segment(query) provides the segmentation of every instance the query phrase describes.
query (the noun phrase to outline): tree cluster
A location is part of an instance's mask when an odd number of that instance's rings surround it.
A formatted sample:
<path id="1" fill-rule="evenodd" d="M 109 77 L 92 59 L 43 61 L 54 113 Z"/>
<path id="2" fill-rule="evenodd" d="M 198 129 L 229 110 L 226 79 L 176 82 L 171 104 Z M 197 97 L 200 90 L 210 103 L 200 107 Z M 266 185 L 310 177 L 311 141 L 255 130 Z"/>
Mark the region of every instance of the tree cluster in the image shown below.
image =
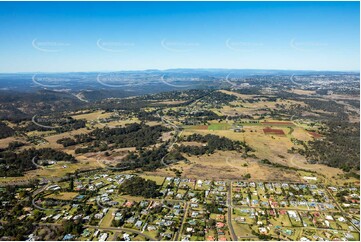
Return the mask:
<path id="1" fill-rule="evenodd" d="M 74 162 L 78 162 L 73 156 L 61 151 L 55 150 L 50 148 L 46 148 L 38 149 L 32 148 L 30 149 L 26 149 L 20 152 L 16 152 L 9 150 L 4 151 L 0 152 L 0 176 L 10 177 L 11 176 L 21 176 L 24 172 L 29 170 L 36 169 L 36 165 L 33 162 L 33 158 L 36 163 L 39 159 L 46 160 L 65 161 Z"/>
<path id="2" fill-rule="evenodd" d="M 210 154 L 217 150 L 231 150 L 229 151 L 235 150 L 240 151 L 244 147 L 246 152 L 251 151 L 251 149 L 246 143 L 238 141 L 234 141 L 229 139 L 225 137 L 220 137 L 216 135 L 208 134 L 204 136 L 197 134 L 192 134 L 183 139 L 188 142 L 194 141 L 199 142 L 205 144 L 202 146 L 196 146 L 182 145 L 177 149 L 181 152 L 186 153 L 190 155 L 197 155 Z"/>
<path id="3" fill-rule="evenodd" d="M 121 193 L 128 194 L 132 196 L 141 196 L 147 198 L 153 198 L 157 197 L 161 195 L 159 191 L 158 192 L 159 187 L 156 183 L 155 181 L 147 180 L 141 177 L 135 176 L 125 181 L 121 185 L 119 189 L 120 194 Z"/>

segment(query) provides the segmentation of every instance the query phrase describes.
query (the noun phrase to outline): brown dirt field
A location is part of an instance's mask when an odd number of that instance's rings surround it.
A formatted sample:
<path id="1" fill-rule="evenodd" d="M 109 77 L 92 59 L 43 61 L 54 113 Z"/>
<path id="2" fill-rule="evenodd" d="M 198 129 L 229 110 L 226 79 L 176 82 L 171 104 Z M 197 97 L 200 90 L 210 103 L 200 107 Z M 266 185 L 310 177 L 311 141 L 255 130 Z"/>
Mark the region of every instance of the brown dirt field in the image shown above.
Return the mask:
<path id="1" fill-rule="evenodd" d="M 203 135 L 208 134 L 213 134 L 226 137 L 235 140 L 244 141 L 257 151 L 253 153 L 258 157 L 258 160 L 267 159 L 273 162 L 292 167 L 301 169 L 312 170 L 320 173 L 331 179 L 332 176 L 343 173 L 340 169 L 334 168 L 319 164 L 309 164 L 302 155 L 288 153 L 288 149 L 295 146 L 291 141 L 289 136 L 280 136 L 264 135 L 262 126 L 252 126 L 250 127 L 244 126 L 244 133 L 236 133 L 232 131 L 224 130 L 185 130 L 183 135 L 189 135 L 193 133 L 198 133 Z M 310 140 L 312 139 L 308 133 L 304 130 L 302 128 L 296 127 L 291 136 L 298 138 L 306 137 L 307 138 L 302 140 Z M 288 134 L 288 128 L 281 128 Z"/>
<path id="2" fill-rule="evenodd" d="M 158 104 L 164 104 L 171 105 L 182 104 L 186 102 L 187 101 L 182 101 L 178 100 L 180 101 L 168 100 L 166 101 L 155 102 Z"/>
<path id="3" fill-rule="evenodd" d="M 172 131 L 168 132 L 166 132 L 162 133 L 161 139 L 163 140 L 161 141 L 167 141 L 171 139 L 172 137 Z"/>
<path id="4" fill-rule="evenodd" d="M 6 148 L 9 144 L 10 143 L 14 141 L 20 141 L 22 140 L 14 137 L 8 137 L 6 138 L 0 139 L 0 148 Z"/>
<path id="5" fill-rule="evenodd" d="M 242 114 L 254 116 L 257 112 L 257 114 L 266 113 L 263 111 L 259 111 L 246 107 L 240 107 L 232 108 L 228 106 L 225 106 L 221 109 L 212 109 L 210 110 L 222 116 L 223 115 L 234 116 L 238 115 L 242 113 Z"/>
<path id="6" fill-rule="evenodd" d="M 154 121 L 150 121 L 145 124 L 149 126 L 155 126 L 160 125 L 163 123 L 161 122 Z"/>
<path id="7" fill-rule="evenodd" d="M 208 126 L 206 125 L 195 125 L 197 126 L 193 126 L 192 129 L 203 130 L 208 130 Z"/>
<path id="8" fill-rule="evenodd" d="M 316 93 L 315 91 L 306 90 L 298 89 L 292 89 L 291 93 L 293 93 L 301 95 L 312 95 Z"/>
<path id="9" fill-rule="evenodd" d="M 331 183 L 333 182 L 329 180 L 334 180 L 333 176 L 341 175 L 344 174 L 342 170 L 324 165 L 320 164 L 313 164 L 307 163 L 306 158 L 298 154 L 294 154 L 290 157 L 289 162 L 288 162 L 290 166 L 297 168 L 304 169 L 317 172 L 326 176 L 326 177 Z"/>
<path id="10" fill-rule="evenodd" d="M 312 137 L 318 139 L 316 138 L 321 138 L 322 136 L 322 135 L 315 132 L 308 131 L 310 132 L 308 132 Z"/>
<path id="11" fill-rule="evenodd" d="M 292 131 L 292 136 L 297 139 L 300 140 L 307 141 L 312 140 L 312 136 L 311 138 L 310 135 L 306 132 L 305 131 L 303 128 L 295 127 L 293 133 Z"/>
<path id="12" fill-rule="evenodd" d="M 133 119 L 123 120 L 116 121 L 112 121 L 107 123 L 97 123 L 93 126 L 96 128 L 101 128 L 106 127 L 106 126 L 110 128 L 121 127 L 125 126 L 127 124 L 136 123 L 140 123 L 140 121 L 138 119 L 134 118 Z"/>
<path id="13" fill-rule="evenodd" d="M 56 141 L 62 138 L 69 137 L 71 138 L 75 136 L 73 135 L 77 135 L 83 133 L 88 133 L 92 131 L 85 128 L 81 128 L 81 129 L 76 130 L 59 134 L 51 135 L 52 136 L 43 137 L 50 143 L 40 145 L 42 149 L 43 148 L 49 147 L 52 148 L 63 148 L 63 145 L 56 143 Z"/>
<path id="14" fill-rule="evenodd" d="M 250 95 L 242 94 L 235 92 L 224 90 L 220 90 L 220 92 L 227 94 L 236 96 L 243 99 L 248 98 L 253 98 L 257 96 L 258 95 Z"/>
<path id="15" fill-rule="evenodd" d="M 240 94 L 233 92 L 229 91 L 221 90 L 221 92 L 232 95 L 236 96 L 244 100 L 260 99 L 260 101 L 252 103 L 247 102 L 243 102 L 240 100 L 232 102 L 230 103 L 236 106 L 240 104 L 244 107 L 235 107 L 225 106 L 221 109 L 211 110 L 213 111 L 217 110 L 220 115 L 227 115 L 232 116 L 240 114 L 240 113 L 253 116 L 257 114 L 269 113 L 261 109 L 267 108 L 275 110 L 277 108 L 276 104 L 283 105 L 287 107 L 297 104 L 304 106 L 306 105 L 302 102 L 290 100 L 278 100 L 275 102 L 268 101 L 258 95 L 250 95 Z M 269 97 L 273 97 L 270 94 Z"/>
<path id="16" fill-rule="evenodd" d="M 209 156 L 205 155 L 198 158 L 197 156 L 187 157 L 191 162 L 190 164 L 179 163 L 179 164 L 172 165 L 168 168 L 175 168 L 182 171 L 182 177 L 193 178 L 197 178 L 201 177 L 204 179 L 242 179 L 242 176 L 250 172 L 252 180 L 278 180 L 301 181 L 296 172 L 292 171 L 281 171 L 281 169 L 264 166 L 253 160 L 250 159 L 244 160 L 239 153 L 227 151 L 219 151 Z M 163 168 L 153 172 L 147 172 L 146 174 L 166 176 L 174 176 L 174 173 L 167 168 Z M 247 163 L 247 167 L 243 165 Z"/>
<path id="17" fill-rule="evenodd" d="M 279 129 L 272 129 L 268 127 L 266 128 L 264 128 L 263 131 L 266 135 L 277 135 L 284 136 L 285 134 L 283 130 Z"/>
<path id="18" fill-rule="evenodd" d="M 97 160 L 100 165 L 103 166 L 107 165 L 107 166 L 111 165 L 113 166 L 120 162 L 124 158 L 128 155 L 128 151 L 134 151 L 137 149 L 134 147 L 128 147 L 130 148 L 125 148 L 115 149 L 114 152 L 116 152 L 111 155 L 113 156 L 105 156 L 104 153 L 106 152 L 98 153 L 93 153 L 89 155 L 86 156 L 90 157 L 96 157 Z"/>
<path id="19" fill-rule="evenodd" d="M 348 95 L 336 94 L 333 94 L 325 96 L 325 98 L 332 99 L 341 99 L 356 100 L 360 100 L 360 96 L 356 95 Z"/>
<path id="20" fill-rule="evenodd" d="M 92 120 L 96 120 L 100 118 L 106 118 L 110 116 L 112 114 L 110 113 L 103 113 L 103 111 L 95 111 L 95 112 L 84 114 L 80 114 L 72 116 L 72 118 L 77 119 L 84 119 L 89 121 Z"/>

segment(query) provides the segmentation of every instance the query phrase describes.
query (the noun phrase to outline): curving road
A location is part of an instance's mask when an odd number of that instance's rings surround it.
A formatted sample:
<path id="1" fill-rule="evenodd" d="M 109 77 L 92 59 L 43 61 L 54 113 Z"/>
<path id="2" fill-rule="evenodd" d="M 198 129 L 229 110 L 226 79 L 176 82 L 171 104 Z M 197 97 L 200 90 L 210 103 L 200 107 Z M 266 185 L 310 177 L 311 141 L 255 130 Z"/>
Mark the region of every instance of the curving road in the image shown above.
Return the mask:
<path id="1" fill-rule="evenodd" d="M 137 230 L 125 228 L 109 227 L 93 226 L 89 225 L 85 225 L 84 227 L 97 229 L 117 231 L 121 231 L 129 233 L 135 233 L 142 236 L 151 241 L 157 241 L 156 239 Z"/>
<path id="2" fill-rule="evenodd" d="M 171 122 L 172 121 L 167 120 L 163 117 L 159 115 L 159 113 L 156 114 L 161 118 L 162 122 L 168 124 L 174 128 L 175 132 L 175 137 L 174 135 L 173 139 L 169 145 L 168 144 L 168 149 L 171 150 L 173 146 L 178 140 L 179 136 L 180 137 L 181 132 L 179 127 Z M 164 161 L 164 160 L 167 156 L 169 153 L 166 154 L 166 155 L 161 158 L 160 162 L 165 166 L 167 166 L 167 165 Z"/>
<path id="3" fill-rule="evenodd" d="M 85 228 L 91 228 L 104 230 L 121 231 L 129 233 L 135 233 L 142 236 L 151 241 L 158 241 L 152 237 L 148 235 L 144 234 L 141 232 L 137 230 L 125 228 L 109 227 L 94 226 L 88 225 L 84 225 Z M 36 223 L 40 225 L 51 226 L 62 226 L 62 224 L 52 223 Z"/>

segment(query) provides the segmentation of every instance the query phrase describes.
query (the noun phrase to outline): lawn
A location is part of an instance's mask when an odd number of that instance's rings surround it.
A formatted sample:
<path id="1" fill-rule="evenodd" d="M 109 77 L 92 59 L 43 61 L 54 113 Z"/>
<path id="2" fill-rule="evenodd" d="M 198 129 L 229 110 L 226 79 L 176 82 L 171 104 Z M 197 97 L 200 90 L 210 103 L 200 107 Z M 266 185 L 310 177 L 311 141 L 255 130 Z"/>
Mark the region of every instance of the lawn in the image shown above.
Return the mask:
<path id="1" fill-rule="evenodd" d="M 231 125 L 226 123 L 214 123 L 208 126 L 208 130 L 229 130 L 231 127 Z"/>
<path id="2" fill-rule="evenodd" d="M 274 217 L 270 219 L 270 221 L 273 225 L 277 226 L 276 225 L 282 226 L 281 227 L 285 226 L 287 227 L 291 227 L 292 225 L 287 214 L 282 215 L 280 214 L 278 218 Z"/>
<path id="3" fill-rule="evenodd" d="M 115 208 L 110 208 L 107 213 L 102 220 L 100 224 L 100 226 L 107 227 L 111 227 L 112 221 L 114 216 L 111 214 L 114 213 L 117 209 Z"/>
<path id="4" fill-rule="evenodd" d="M 84 114 L 79 114 L 72 116 L 72 118 L 77 119 L 84 119 L 89 121 L 94 120 L 96 120 L 100 118 L 106 118 L 110 116 L 112 114 L 102 111 L 97 111 L 93 112 Z"/>
<path id="5" fill-rule="evenodd" d="M 46 198 L 50 198 L 60 200 L 72 200 L 77 196 L 80 194 L 76 192 L 61 192 L 59 193 L 54 193 L 47 196 L 46 197 Z"/>
<path id="6" fill-rule="evenodd" d="M 234 222 L 232 222 L 233 228 L 237 237 L 245 237 L 252 236 L 252 230 L 250 229 L 248 224 L 242 224 Z"/>
<path id="7" fill-rule="evenodd" d="M 155 181 L 157 185 L 162 185 L 165 179 L 165 178 L 160 176 L 156 176 L 141 174 L 140 176 L 145 179 Z"/>
<path id="8" fill-rule="evenodd" d="M 184 128 L 186 130 L 208 130 L 208 126 L 206 125 L 186 125 L 181 128 Z"/>

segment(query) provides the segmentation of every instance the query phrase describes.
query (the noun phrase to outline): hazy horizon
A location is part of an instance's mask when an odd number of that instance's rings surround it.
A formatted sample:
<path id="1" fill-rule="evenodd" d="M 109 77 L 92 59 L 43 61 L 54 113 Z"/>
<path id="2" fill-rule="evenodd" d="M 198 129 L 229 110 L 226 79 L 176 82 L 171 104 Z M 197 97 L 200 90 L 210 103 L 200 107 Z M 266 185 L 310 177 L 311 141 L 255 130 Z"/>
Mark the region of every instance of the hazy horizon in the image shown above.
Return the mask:
<path id="1" fill-rule="evenodd" d="M 138 69 L 116 70 L 102 70 L 80 71 L 59 71 L 47 72 L 43 71 L 15 72 L 0 72 L 0 74 L 42 74 L 40 73 L 47 74 L 55 74 L 60 73 L 58 74 L 73 73 L 105 73 L 110 72 L 108 73 L 115 72 L 147 72 L 154 71 L 163 72 L 175 70 L 191 70 L 214 71 L 212 72 L 221 71 L 267 71 L 294 72 L 325 72 L 348 73 L 360 73 L 360 70 L 314 70 L 308 69 L 310 70 L 304 69 L 305 70 L 299 69 L 260 69 L 244 68 L 246 69 L 238 68 L 240 69 L 234 68 L 181 68 L 159 69 L 155 69 L 149 68 L 151 69 Z"/>
<path id="2" fill-rule="evenodd" d="M 359 2 L 87 2 L 0 2 L 0 27 L 4 36 L 0 39 L 0 73 L 39 72 L 107 72 L 124 70 L 137 71 L 152 69 L 242 69 L 326 71 L 359 71 L 360 61 L 360 25 Z"/>

